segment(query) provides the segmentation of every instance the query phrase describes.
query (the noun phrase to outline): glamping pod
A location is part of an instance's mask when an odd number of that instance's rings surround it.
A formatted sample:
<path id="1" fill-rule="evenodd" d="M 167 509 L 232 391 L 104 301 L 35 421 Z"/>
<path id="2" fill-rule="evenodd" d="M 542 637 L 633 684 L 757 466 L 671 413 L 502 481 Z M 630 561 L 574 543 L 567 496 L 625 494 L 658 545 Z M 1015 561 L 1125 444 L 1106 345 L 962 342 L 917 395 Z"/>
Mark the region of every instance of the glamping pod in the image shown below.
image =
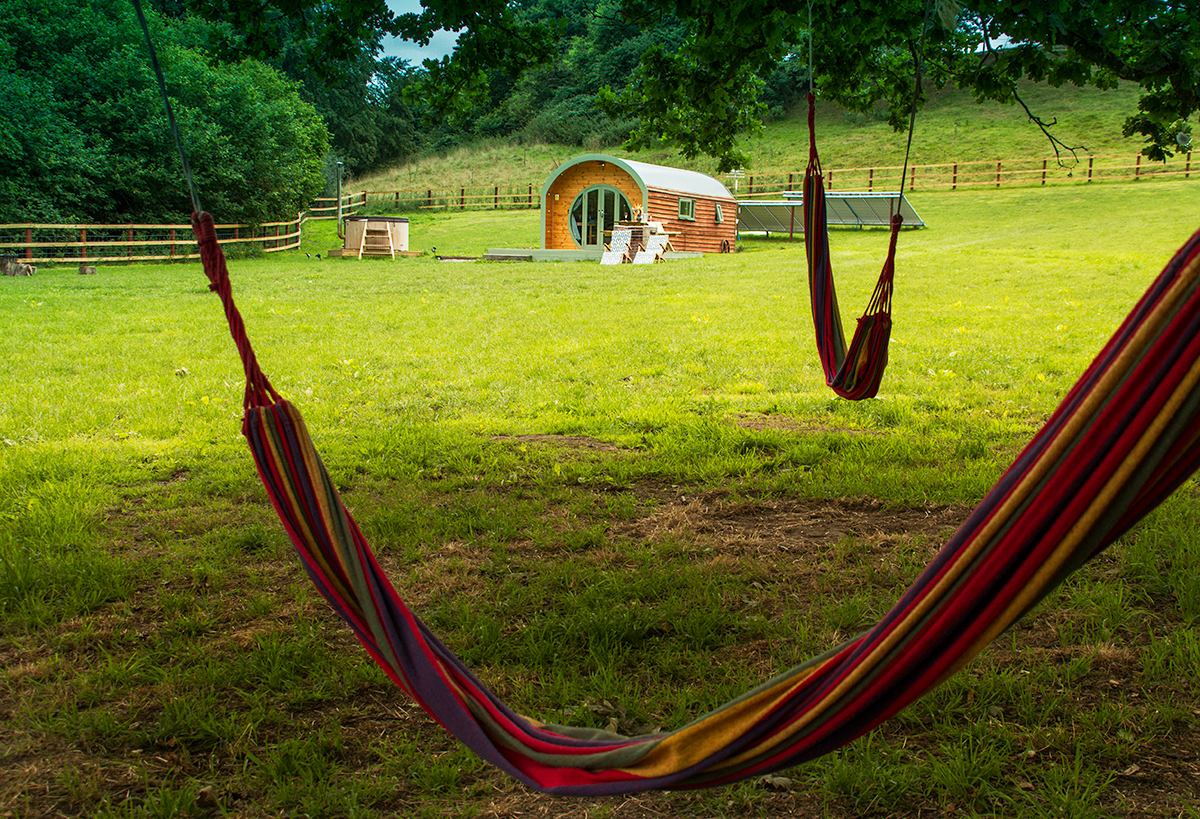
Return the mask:
<path id="1" fill-rule="evenodd" d="M 668 234 L 674 251 L 697 252 L 726 252 L 735 245 L 737 226 L 737 202 L 721 182 L 703 173 L 618 158 L 601 154 L 585 154 L 565 162 L 550 175 L 542 188 L 542 250 L 601 252 L 609 240 L 614 223 L 635 221 L 658 222 Z"/>

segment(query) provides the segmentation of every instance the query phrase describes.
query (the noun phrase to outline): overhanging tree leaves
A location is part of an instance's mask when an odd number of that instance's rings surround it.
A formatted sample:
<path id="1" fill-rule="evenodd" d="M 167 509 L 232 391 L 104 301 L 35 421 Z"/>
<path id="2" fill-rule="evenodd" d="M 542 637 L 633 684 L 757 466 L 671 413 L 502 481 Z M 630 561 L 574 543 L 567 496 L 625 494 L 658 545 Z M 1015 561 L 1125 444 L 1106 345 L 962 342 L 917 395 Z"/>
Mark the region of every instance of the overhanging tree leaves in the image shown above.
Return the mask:
<path id="1" fill-rule="evenodd" d="M 810 19 L 816 84 L 820 95 L 855 110 L 865 110 L 882 101 L 888 103 L 893 125 L 902 128 L 912 95 L 914 65 L 921 65 L 934 83 L 954 82 L 972 89 L 978 99 L 1013 102 L 1019 80 L 1111 87 L 1120 80 L 1139 83 L 1146 91 L 1125 125 L 1126 133 L 1144 136 L 1146 155 L 1162 160 L 1179 148 L 1178 135 L 1200 106 L 1200 0 L 964 0 L 812 0 L 660 0 L 620 0 L 620 13 L 648 25 L 668 14 L 686 26 L 687 35 L 680 48 L 647 49 L 629 81 L 603 96 L 602 104 L 610 113 L 640 118 L 642 126 L 631 136 L 631 147 L 667 141 L 687 154 L 706 153 L 718 157 L 725 168 L 742 163 L 733 136 L 761 121 L 760 82 L 794 47 L 809 43 Z M 324 34 L 333 49 L 343 38 L 381 31 L 424 42 L 438 28 L 462 32 L 454 57 L 428 64 L 431 81 L 423 91 L 453 104 L 479 94 L 489 70 L 500 69 L 511 75 L 550 58 L 556 29 L 554 23 L 522 17 L 522 0 L 422 0 L 423 13 L 393 17 L 382 0 L 331 0 L 314 12 L 295 0 L 191 0 L 192 6 L 238 27 L 250 52 L 271 45 L 270 20 L 279 15 L 297 17 L 314 26 L 335 24 L 339 31 Z"/>
<path id="2" fill-rule="evenodd" d="M 918 64 L 935 84 L 954 82 L 971 89 L 980 101 L 1014 102 L 1020 80 L 1113 88 L 1118 80 L 1135 81 L 1148 91 L 1125 124 L 1125 133 L 1144 135 L 1146 155 L 1162 160 L 1177 150 L 1179 125 L 1200 107 L 1197 84 L 1200 58 L 1200 3 L 1135 0 L 1032 2 L 979 2 L 851 0 L 845 2 L 785 0 L 726 0 L 719 4 L 672 0 L 641 0 L 635 5 L 669 11 L 689 25 L 689 41 L 674 55 L 650 54 L 631 83 L 607 100 L 611 112 L 633 107 L 641 112 L 643 125 L 630 142 L 635 146 L 657 138 L 677 143 L 686 155 L 702 151 L 720 157 L 723 169 L 743 162 L 726 134 L 755 125 L 760 116 L 752 79 L 782 58 L 790 44 L 807 44 L 811 33 L 815 81 L 819 94 L 852 110 L 867 111 L 880 101 L 887 102 L 892 126 L 903 129 L 913 92 L 915 68 Z"/>

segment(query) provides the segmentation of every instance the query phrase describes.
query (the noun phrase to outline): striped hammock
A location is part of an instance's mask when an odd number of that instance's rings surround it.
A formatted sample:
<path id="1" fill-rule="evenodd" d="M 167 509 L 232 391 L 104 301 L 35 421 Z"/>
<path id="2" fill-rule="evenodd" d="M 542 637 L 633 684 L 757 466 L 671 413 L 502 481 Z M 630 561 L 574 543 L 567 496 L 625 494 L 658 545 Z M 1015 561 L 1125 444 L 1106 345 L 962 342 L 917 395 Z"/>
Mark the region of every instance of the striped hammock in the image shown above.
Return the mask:
<path id="1" fill-rule="evenodd" d="M 508 709 L 411 612 L 384 575 L 321 462 L 298 411 L 274 391 L 259 368 L 231 296 L 228 274 L 209 214 L 193 217 L 205 271 L 222 300 L 246 373 L 244 432 L 264 485 L 316 588 L 348 623 L 373 659 L 426 711 L 478 755 L 532 787 L 554 794 L 596 795 L 720 785 L 786 768 L 836 749 L 874 728 L 961 668 L 1074 570 L 1114 541 L 1178 487 L 1200 464 L 1200 234 L 1193 236 L 1161 274 L 1048 421 L 935 559 L 877 625 L 854 639 L 777 676 L 722 707 L 677 730 L 633 737 L 543 723 Z"/>
<path id="2" fill-rule="evenodd" d="M 898 212 L 892 216 L 889 250 L 867 309 L 859 319 L 853 338 L 847 349 L 833 278 L 829 247 L 825 188 L 816 146 L 815 125 L 815 97 L 811 92 L 808 96 L 808 120 L 810 139 L 810 158 L 806 170 L 803 189 L 805 242 L 810 294 L 817 346 L 827 385 L 839 396 L 855 401 L 876 396 L 886 366 L 891 326 L 891 304 L 897 237 L 903 220 Z"/>

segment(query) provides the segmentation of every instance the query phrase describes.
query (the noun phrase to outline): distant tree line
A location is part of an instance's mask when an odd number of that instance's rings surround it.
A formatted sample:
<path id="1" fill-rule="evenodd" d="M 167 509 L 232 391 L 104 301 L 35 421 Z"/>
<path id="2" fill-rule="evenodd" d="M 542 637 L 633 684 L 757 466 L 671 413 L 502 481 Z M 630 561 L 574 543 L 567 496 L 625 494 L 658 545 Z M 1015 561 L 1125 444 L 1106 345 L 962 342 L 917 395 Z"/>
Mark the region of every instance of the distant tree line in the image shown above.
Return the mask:
<path id="1" fill-rule="evenodd" d="M 554 28 L 553 53 L 544 63 L 515 77 L 497 67 L 481 79 L 481 93 L 460 95 L 457 106 L 435 108 L 411 92 L 429 79 L 429 68 L 378 56 L 382 34 L 373 32 L 340 51 L 326 47 L 317 28 L 287 15 L 268 15 L 259 23 L 269 28 L 277 48 L 254 59 L 235 48 L 247 36 L 229 23 L 205 21 L 183 0 L 147 0 L 149 19 L 203 206 L 223 221 L 257 223 L 290 217 L 333 184 L 334 163 L 340 160 L 349 174 L 359 174 L 488 136 L 595 148 L 623 142 L 637 125 L 635 116 L 610 117 L 597 106 L 601 88 L 623 86 L 648 48 L 677 49 L 687 33 L 670 14 L 649 25 L 622 15 L 619 0 L 537 0 L 516 4 L 524 25 Z M 93 0 L 89 5 L 59 0 L 0 0 L 0 112 L 0 222 L 145 222 L 186 220 L 190 203 L 141 32 L 129 0 Z M 800 100 L 807 72 L 789 57 L 765 78 L 764 101 L 777 116 Z"/>
<path id="2" fill-rule="evenodd" d="M 557 31 L 552 59 L 512 80 L 501 69 L 488 72 L 486 101 L 469 110 L 465 121 L 471 136 L 513 136 L 523 140 L 580 146 L 619 144 L 628 138 L 639 122 L 636 110 L 616 111 L 612 116 L 601 110 L 599 99 L 603 88 L 622 88 L 636 73 L 643 55 L 654 48 L 673 54 L 682 47 L 687 37 L 687 28 L 670 13 L 639 17 L 627 15 L 620 0 L 534 0 L 519 5 L 518 18 L 523 28 L 550 27 Z M 762 100 L 770 116 L 780 117 L 797 104 L 807 91 L 807 66 L 789 51 L 777 64 L 764 71 Z"/>
<path id="3" fill-rule="evenodd" d="M 684 31 L 682 43 L 647 47 L 626 83 L 601 92 L 601 110 L 638 121 L 625 147 L 669 144 L 688 157 L 707 154 L 725 171 L 748 161 L 737 143 L 738 134 L 758 128 L 772 108 L 764 93 L 769 77 L 801 44 L 811 57 L 817 94 L 854 112 L 874 113 L 881 102 L 891 125 L 903 130 L 908 112 L 927 98 L 916 76 L 939 88 L 948 82 L 970 90 L 978 100 L 1020 104 L 1019 83 L 1028 81 L 1112 88 L 1120 81 L 1137 83 L 1144 91 L 1123 127 L 1125 135 L 1143 137 L 1143 154 L 1160 161 L 1190 144 L 1190 118 L 1200 107 L 1200 0 L 1090 0 L 1086 2 L 1014 2 L 1007 0 L 647 0 L 599 0 L 598 12 L 652 30 L 673 19 Z M 494 72 L 516 79 L 530 66 L 547 65 L 560 55 L 561 36 L 574 17 L 538 18 L 538 0 L 420 0 L 420 11 L 394 15 L 383 0 L 326 0 L 314 9 L 299 0 L 183 0 L 195 13 L 227 24 L 240 35 L 225 44 L 232 51 L 255 56 L 279 50 L 273 19 L 292 19 L 312 33 L 326 55 L 338 55 L 373 31 L 425 42 L 438 30 L 459 32 L 453 56 L 426 64 L 418 94 L 436 106 L 462 110 L 485 98 Z"/>

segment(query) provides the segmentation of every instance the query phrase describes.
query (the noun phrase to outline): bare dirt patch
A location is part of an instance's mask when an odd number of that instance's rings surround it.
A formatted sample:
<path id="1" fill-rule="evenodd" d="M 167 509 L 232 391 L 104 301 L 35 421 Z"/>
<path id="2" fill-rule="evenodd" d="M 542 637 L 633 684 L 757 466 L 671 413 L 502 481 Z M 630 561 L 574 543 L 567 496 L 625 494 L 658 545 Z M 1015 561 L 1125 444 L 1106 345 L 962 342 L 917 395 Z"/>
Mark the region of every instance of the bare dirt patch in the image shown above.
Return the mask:
<path id="1" fill-rule="evenodd" d="M 666 535 L 690 538 L 727 554 L 751 552 L 790 551 L 807 552 L 852 536 L 885 545 L 900 538 L 930 543 L 944 540 L 965 517 L 968 509 L 947 506 L 931 506 L 920 508 L 891 508 L 874 499 L 815 501 L 793 499 L 731 500 L 722 491 L 705 491 L 693 495 L 681 492 L 647 517 L 628 523 L 615 524 L 611 529 L 612 535 L 634 539 L 659 539 Z"/>
<path id="2" fill-rule="evenodd" d="M 880 435 L 874 430 L 855 429 L 815 424 L 809 421 L 785 415 L 762 413 L 743 413 L 736 416 L 735 423 L 741 428 L 760 431 L 765 430 L 773 430 L 794 433 L 831 433 L 836 432 L 854 435 Z"/>

